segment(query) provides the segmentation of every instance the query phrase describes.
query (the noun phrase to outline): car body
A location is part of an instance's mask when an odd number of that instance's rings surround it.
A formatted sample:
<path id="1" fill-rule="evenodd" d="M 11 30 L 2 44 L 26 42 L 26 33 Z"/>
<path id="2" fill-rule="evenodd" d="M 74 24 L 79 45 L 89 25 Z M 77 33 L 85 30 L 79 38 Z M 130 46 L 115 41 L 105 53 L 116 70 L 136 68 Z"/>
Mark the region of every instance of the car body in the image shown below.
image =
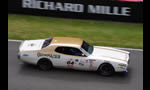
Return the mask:
<path id="1" fill-rule="evenodd" d="M 122 72 L 127 71 L 128 64 L 129 60 L 129 52 L 113 48 L 100 46 L 94 46 L 90 45 L 85 41 L 79 38 L 65 37 L 53 37 L 53 38 L 38 40 L 26 40 L 22 42 L 19 48 L 18 56 L 21 61 L 31 64 L 38 65 L 44 70 L 50 69 L 50 68 L 54 67 L 63 68 L 67 68 L 79 70 L 95 71 L 99 71 L 101 75 L 110 75 L 114 72 Z M 108 72 L 102 72 L 102 69 Z M 50 67 L 45 67 L 49 65 Z M 107 68 L 106 66 L 107 64 Z M 105 69 L 104 67 L 105 65 Z"/>

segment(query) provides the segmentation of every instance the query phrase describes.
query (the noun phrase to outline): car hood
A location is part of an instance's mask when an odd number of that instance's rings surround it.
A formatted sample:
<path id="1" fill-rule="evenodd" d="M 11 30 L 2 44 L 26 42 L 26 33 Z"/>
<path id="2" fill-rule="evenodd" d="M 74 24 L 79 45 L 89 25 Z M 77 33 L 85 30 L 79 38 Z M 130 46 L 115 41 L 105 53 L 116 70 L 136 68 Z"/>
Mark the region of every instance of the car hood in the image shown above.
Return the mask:
<path id="1" fill-rule="evenodd" d="M 26 40 L 22 42 L 19 48 L 19 51 L 29 51 L 36 50 L 40 50 L 45 40 Z"/>
<path id="2" fill-rule="evenodd" d="M 102 57 L 104 60 L 104 58 L 108 60 L 115 60 L 126 61 L 127 62 L 129 58 L 129 52 L 122 50 L 112 48 L 106 47 L 94 47 L 94 50 L 92 54 L 94 57 Z"/>

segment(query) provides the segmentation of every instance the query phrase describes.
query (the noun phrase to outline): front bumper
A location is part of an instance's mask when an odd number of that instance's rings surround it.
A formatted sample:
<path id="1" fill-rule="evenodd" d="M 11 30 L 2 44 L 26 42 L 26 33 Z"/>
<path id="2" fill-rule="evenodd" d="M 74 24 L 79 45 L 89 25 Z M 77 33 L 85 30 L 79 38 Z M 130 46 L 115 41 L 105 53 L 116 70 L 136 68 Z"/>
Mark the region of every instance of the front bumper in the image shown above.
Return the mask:
<path id="1" fill-rule="evenodd" d="M 17 56 L 17 58 L 20 60 L 21 57 L 19 53 Z"/>
<path id="2" fill-rule="evenodd" d="M 130 54 L 129 52 L 128 64 L 130 64 Z"/>

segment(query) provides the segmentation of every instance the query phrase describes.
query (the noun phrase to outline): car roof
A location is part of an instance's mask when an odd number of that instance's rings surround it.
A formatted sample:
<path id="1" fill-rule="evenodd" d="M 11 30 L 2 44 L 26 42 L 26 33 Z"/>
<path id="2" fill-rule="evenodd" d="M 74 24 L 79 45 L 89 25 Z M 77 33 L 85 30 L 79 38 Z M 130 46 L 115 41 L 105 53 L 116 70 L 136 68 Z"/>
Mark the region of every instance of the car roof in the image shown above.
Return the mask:
<path id="1" fill-rule="evenodd" d="M 63 47 L 68 46 L 73 47 L 80 48 L 83 42 L 83 40 L 79 38 L 67 37 L 53 37 L 53 38 L 50 45 L 61 46 L 65 46 Z"/>

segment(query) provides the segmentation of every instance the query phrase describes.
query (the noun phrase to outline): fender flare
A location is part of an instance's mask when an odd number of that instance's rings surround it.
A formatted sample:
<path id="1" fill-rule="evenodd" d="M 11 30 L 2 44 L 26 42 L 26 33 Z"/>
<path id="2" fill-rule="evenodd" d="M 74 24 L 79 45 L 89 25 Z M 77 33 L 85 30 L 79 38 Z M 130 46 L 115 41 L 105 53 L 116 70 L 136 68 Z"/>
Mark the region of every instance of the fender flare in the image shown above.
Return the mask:
<path id="1" fill-rule="evenodd" d="M 44 58 L 41 58 L 38 60 L 36 65 L 38 65 L 38 64 L 41 60 L 45 60 L 49 61 L 52 65 L 53 67 L 53 65 L 52 61 L 48 58 L 42 57 Z"/>
<path id="2" fill-rule="evenodd" d="M 112 66 L 115 72 L 115 69 L 113 65 L 109 62 L 104 62 L 102 63 L 101 63 L 97 69 L 98 70 L 101 66 L 102 65 L 104 64 L 108 64 Z"/>

